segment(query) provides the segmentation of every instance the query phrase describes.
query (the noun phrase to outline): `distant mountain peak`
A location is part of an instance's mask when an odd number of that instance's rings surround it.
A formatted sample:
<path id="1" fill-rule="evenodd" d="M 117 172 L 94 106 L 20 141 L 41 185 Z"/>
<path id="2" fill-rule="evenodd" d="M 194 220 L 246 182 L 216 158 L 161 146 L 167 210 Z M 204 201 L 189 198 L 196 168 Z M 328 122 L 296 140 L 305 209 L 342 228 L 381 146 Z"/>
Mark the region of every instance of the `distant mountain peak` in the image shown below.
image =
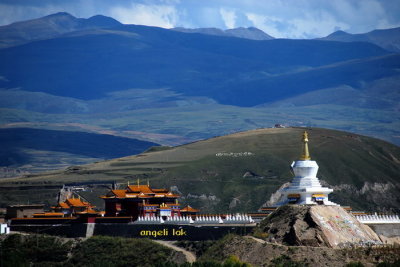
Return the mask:
<path id="1" fill-rule="evenodd" d="M 172 30 L 189 33 L 196 33 L 212 35 L 241 38 L 255 40 L 270 40 L 275 38 L 271 36 L 259 29 L 254 27 L 247 27 L 249 28 L 241 27 L 224 30 L 216 28 L 197 28 L 193 29 L 180 27 L 177 27 L 172 29 Z"/>
<path id="2" fill-rule="evenodd" d="M 86 19 L 86 25 L 91 25 L 99 27 L 112 27 L 121 25 L 121 23 L 113 18 L 101 15 L 96 15 Z"/>
<path id="3" fill-rule="evenodd" d="M 348 33 L 340 30 L 332 33 L 327 36 L 322 38 L 317 38 L 320 40 L 332 41 L 351 42 L 367 42 L 372 43 L 381 47 L 389 51 L 396 52 L 396 53 L 400 52 L 400 27 L 395 28 L 385 29 L 379 29 L 371 31 L 366 33 L 354 34 Z"/>
<path id="4" fill-rule="evenodd" d="M 255 40 L 269 40 L 274 39 L 274 38 L 263 31 L 257 28 L 253 27 L 243 28 L 245 27 L 238 27 L 240 28 L 229 29 L 225 31 L 225 32 L 230 34 L 235 37 L 250 39 Z"/>
<path id="5" fill-rule="evenodd" d="M 58 17 L 64 16 L 63 17 L 67 16 L 72 18 L 76 18 L 74 16 L 66 12 L 56 12 L 58 13 L 51 14 L 44 17 L 43 18 Z"/>
<path id="6" fill-rule="evenodd" d="M 87 19 L 81 18 L 77 18 L 66 12 L 60 12 L 35 19 L 13 23 L 5 26 L 0 26 L 0 48 L 13 46 L 36 40 L 53 38 L 62 34 L 83 30 L 105 28 L 110 28 L 119 26 L 121 23 L 110 17 L 99 15 L 94 16 Z"/>
<path id="7" fill-rule="evenodd" d="M 329 35 L 327 36 L 335 36 L 346 35 L 350 35 L 350 34 L 344 31 L 340 30 L 337 30 L 339 31 L 336 31 L 332 33 Z"/>

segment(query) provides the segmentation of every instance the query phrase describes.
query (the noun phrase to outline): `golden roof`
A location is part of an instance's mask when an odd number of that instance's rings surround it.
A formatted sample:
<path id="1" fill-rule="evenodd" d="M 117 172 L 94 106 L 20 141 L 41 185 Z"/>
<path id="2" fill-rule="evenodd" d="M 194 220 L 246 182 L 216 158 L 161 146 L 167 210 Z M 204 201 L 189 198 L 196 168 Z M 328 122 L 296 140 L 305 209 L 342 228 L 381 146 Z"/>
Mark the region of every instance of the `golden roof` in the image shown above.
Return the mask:
<path id="1" fill-rule="evenodd" d="M 154 193 L 152 189 L 147 185 L 130 185 L 127 187 L 127 191 L 134 193 L 143 193 L 150 194 Z"/>
<path id="2" fill-rule="evenodd" d="M 55 208 L 59 207 L 65 209 L 69 209 L 70 207 L 67 203 L 63 202 L 58 203 L 58 206 Z"/>
<path id="3" fill-rule="evenodd" d="M 54 207 L 51 208 L 56 209 L 61 209 L 59 208 L 65 209 L 69 209 L 73 207 L 96 207 L 87 202 L 80 200 L 82 199 L 76 198 L 68 198 L 70 199 L 66 199 L 64 202 L 60 202 Z"/>
<path id="4" fill-rule="evenodd" d="M 116 197 L 120 197 L 122 198 L 126 196 L 126 190 L 111 190 L 111 193 L 115 195 Z"/>
<path id="5" fill-rule="evenodd" d="M 90 208 L 87 209 L 87 210 L 79 212 L 76 212 L 76 214 L 99 214 L 98 212 Z"/>
<path id="6" fill-rule="evenodd" d="M 122 190 L 112 190 L 105 195 L 100 197 L 104 199 L 109 198 L 154 198 L 152 197 L 160 198 L 164 197 L 177 198 L 180 196 L 175 194 L 166 189 L 153 189 L 148 185 L 128 185 L 126 189 Z"/>
<path id="7" fill-rule="evenodd" d="M 70 198 L 65 201 L 66 205 L 67 203 L 71 208 L 71 206 L 74 207 L 84 207 L 89 206 L 91 205 L 87 202 L 85 202 L 78 198 L 79 199 L 74 198 Z"/>
<path id="8" fill-rule="evenodd" d="M 186 208 L 181 209 L 181 212 L 199 212 L 200 210 L 195 209 L 188 205 L 189 206 L 184 207 Z"/>

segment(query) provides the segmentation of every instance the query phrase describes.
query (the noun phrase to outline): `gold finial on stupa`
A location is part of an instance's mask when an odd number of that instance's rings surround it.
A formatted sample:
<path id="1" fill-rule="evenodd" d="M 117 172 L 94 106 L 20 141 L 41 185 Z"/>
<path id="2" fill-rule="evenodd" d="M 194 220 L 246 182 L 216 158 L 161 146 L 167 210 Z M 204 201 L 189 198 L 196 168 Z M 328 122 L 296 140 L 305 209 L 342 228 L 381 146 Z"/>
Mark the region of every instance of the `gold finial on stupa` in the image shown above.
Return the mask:
<path id="1" fill-rule="evenodd" d="M 302 140 L 303 142 L 303 152 L 300 158 L 300 160 L 309 160 L 311 159 L 308 148 L 308 133 L 305 131 L 304 131 Z"/>

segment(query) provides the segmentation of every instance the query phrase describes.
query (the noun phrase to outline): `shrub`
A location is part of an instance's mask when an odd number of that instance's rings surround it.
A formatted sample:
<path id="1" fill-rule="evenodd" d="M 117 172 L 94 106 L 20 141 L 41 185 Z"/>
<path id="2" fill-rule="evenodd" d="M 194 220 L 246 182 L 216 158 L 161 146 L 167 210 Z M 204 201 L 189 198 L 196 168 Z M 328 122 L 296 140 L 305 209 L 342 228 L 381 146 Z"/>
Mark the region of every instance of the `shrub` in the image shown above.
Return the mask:
<path id="1" fill-rule="evenodd" d="M 254 237 L 259 238 L 264 240 L 269 236 L 268 233 L 262 231 L 262 230 L 258 228 L 254 231 L 253 235 Z"/>
<path id="2" fill-rule="evenodd" d="M 301 262 L 293 261 L 289 256 L 285 255 L 282 255 L 272 260 L 270 266 L 273 267 L 301 267 L 306 266 L 308 265 Z"/>
<path id="3" fill-rule="evenodd" d="M 377 267 L 396 267 L 400 266 L 400 260 L 397 260 L 392 263 L 388 262 L 382 262 L 378 264 L 377 263 Z"/>
<path id="4" fill-rule="evenodd" d="M 122 238 L 116 237 L 96 236 L 88 239 L 74 248 L 70 263 L 74 265 L 85 266 L 152 266 L 164 264 L 169 264 L 168 260 L 172 250 L 147 239 Z"/>
<path id="5" fill-rule="evenodd" d="M 241 261 L 240 260 L 236 255 L 232 255 L 228 257 L 229 258 L 225 260 L 222 266 L 225 267 L 249 267 L 250 265 Z"/>
<path id="6" fill-rule="evenodd" d="M 53 266 L 60 265 L 68 259 L 68 254 L 70 251 L 72 246 L 72 242 L 63 242 L 60 238 L 43 235 L 31 235 L 25 236 L 17 234 L 13 234 L 8 236 L 1 244 L 2 266 L 27 266 L 40 264 L 41 265 Z"/>

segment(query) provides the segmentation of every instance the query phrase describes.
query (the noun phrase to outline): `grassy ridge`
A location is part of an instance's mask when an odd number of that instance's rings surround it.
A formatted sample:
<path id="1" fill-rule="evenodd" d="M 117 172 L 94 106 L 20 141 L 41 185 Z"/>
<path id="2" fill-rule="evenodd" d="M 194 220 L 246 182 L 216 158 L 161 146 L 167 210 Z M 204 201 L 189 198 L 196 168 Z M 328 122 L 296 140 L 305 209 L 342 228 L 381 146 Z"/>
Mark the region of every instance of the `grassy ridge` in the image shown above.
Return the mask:
<path id="1" fill-rule="evenodd" d="M 290 181 L 292 177 L 289 166 L 293 160 L 297 159 L 301 151 L 300 137 L 305 128 L 288 128 L 284 129 L 261 129 L 213 138 L 160 151 L 149 152 L 138 155 L 81 166 L 69 171 L 56 171 L 20 179 L 2 179 L 0 186 L 12 186 L 19 182 L 30 184 L 49 182 L 56 183 L 110 180 L 120 182 L 122 188 L 129 180 L 132 184 L 139 178 L 142 184 L 149 180 L 152 185 L 158 187 L 168 187 L 172 186 L 182 194 L 182 204 L 190 204 L 207 212 L 255 211 L 284 183 Z M 331 198 L 343 205 L 352 205 L 357 209 L 375 210 L 380 209 L 398 209 L 400 202 L 398 194 L 400 166 L 400 148 L 380 140 L 339 131 L 315 128 L 309 128 L 311 157 L 316 160 L 320 167 L 318 176 L 325 182 L 336 189 Z M 5 198 L 16 200 L 4 190 L 0 202 L 5 203 Z M 247 155 L 230 153 L 242 153 L 251 152 Z"/>

